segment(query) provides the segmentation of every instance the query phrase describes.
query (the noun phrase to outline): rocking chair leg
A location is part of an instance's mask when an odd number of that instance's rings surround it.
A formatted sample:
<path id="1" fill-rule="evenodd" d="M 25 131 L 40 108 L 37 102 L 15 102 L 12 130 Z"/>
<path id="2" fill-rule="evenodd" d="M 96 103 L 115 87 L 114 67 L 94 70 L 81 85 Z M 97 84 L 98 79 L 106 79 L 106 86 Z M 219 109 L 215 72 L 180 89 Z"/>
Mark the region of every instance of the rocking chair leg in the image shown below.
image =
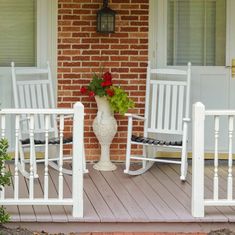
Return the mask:
<path id="1" fill-rule="evenodd" d="M 181 181 L 185 181 L 186 180 L 188 165 L 187 158 L 187 154 L 184 148 L 182 149 L 181 164 L 181 175 L 180 177 Z"/>
<path id="2" fill-rule="evenodd" d="M 125 166 L 125 168 L 124 173 L 128 174 L 130 167 L 130 150 L 129 152 L 127 147 L 126 159 Z"/>
<path id="3" fill-rule="evenodd" d="M 88 173 L 89 172 L 87 168 L 86 169 L 86 164 L 85 153 L 85 149 L 83 145 L 83 173 Z"/>
<path id="4" fill-rule="evenodd" d="M 147 156 L 147 146 L 143 146 L 143 156 Z M 143 160 L 142 163 L 142 168 L 145 169 L 147 165 L 147 161 L 145 160 Z"/>

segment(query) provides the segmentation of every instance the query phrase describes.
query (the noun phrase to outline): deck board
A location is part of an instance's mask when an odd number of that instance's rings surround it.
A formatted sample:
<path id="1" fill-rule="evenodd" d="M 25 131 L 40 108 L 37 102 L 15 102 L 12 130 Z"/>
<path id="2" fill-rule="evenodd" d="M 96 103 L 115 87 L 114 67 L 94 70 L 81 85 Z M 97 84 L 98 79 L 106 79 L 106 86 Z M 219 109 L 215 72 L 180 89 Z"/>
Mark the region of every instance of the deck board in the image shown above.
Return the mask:
<path id="1" fill-rule="evenodd" d="M 132 179 L 134 177 L 126 175 L 121 171 L 114 171 L 114 174 L 120 182 L 125 188 L 137 203 L 141 202 L 139 205 L 142 210 L 143 210 L 147 217 L 150 222 L 155 221 L 162 220 L 162 214 L 155 208 L 150 200 L 148 200 L 148 199 L 140 189 L 137 184 L 136 185 Z M 134 192 L 139 192 L 137 193 L 132 193 Z"/>
<path id="2" fill-rule="evenodd" d="M 49 206 L 50 214 L 51 212 L 52 221 L 61 222 L 67 222 L 68 220 L 65 210 L 63 206 Z M 49 193 L 48 197 L 50 198 L 54 198 L 58 197 L 58 193 L 57 190 L 58 184 L 57 184 L 52 180 L 56 180 L 51 176 L 51 172 L 52 170 L 50 167 L 48 180 L 49 182 Z M 41 167 L 39 163 L 38 169 L 38 173 L 41 184 L 42 185 L 44 185 L 44 168 L 42 164 Z"/>
<path id="3" fill-rule="evenodd" d="M 84 209 L 84 218 L 85 216 L 86 220 L 83 219 L 84 221 L 89 222 L 95 222 L 100 221 L 99 218 L 99 217 L 93 206 L 88 198 L 87 193 L 86 195 L 85 189 L 83 193 L 84 197 L 84 205 L 86 205 Z M 68 175 L 64 175 L 67 186 L 68 185 L 71 194 L 72 190 L 72 177 Z M 89 177 L 86 173 L 86 175 L 84 175 L 84 180 L 85 182 L 88 177 Z M 71 220 L 72 221 L 76 221 L 78 220 L 70 217 L 68 217 L 70 222 L 70 218 Z M 72 212 L 72 208 L 70 208 L 71 210 L 71 214 Z"/>
<path id="4" fill-rule="evenodd" d="M 19 209 L 18 206 L 5 206 L 6 209 L 11 216 L 11 220 L 14 221 L 20 221 Z M 5 189 L 5 194 L 6 198 L 8 198 L 12 197 L 14 193 L 13 189 L 14 185 L 14 182 L 13 177 L 14 177 L 12 174 L 11 178 L 11 182 L 12 186 L 6 186 Z M 7 171 L 11 171 L 10 167 L 8 166 L 10 165 L 5 166 L 7 167 Z"/>
<path id="5" fill-rule="evenodd" d="M 99 172 L 92 168 L 94 167 L 88 167 L 90 177 L 95 184 L 100 193 L 102 193 L 103 198 L 104 198 L 112 212 L 117 222 L 125 220 L 128 222 L 132 222 L 132 218 L 131 217 L 126 210 L 123 205 L 105 179 L 100 172 Z"/>
<path id="6" fill-rule="evenodd" d="M 134 194 L 130 194 L 123 185 L 117 178 L 114 174 L 113 172 L 102 172 L 102 174 L 105 178 L 108 183 L 113 190 L 115 194 L 119 197 L 119 199 L 125 207 L 128 212 L 132 218 L 133 222 L 148 222 L 149 220 L 144 212 L 140 207 L 140 203 L 137 203 L 132 196 Z"/>
<path id="7" fill-rule="evenodd" d="M 171 207 L 180 219 L 181 220 L 190 221 L 193 219 L 189 212 L 185 209 L 185 207 L 175 198 L 175 194 L 174 197 L 169 190 L 171 190 L 166 186 L 166 187 L 164 186 L 156 175 L 153 175 L 152 172 L 148 171 L 144 176 L 147 182 L 148 181 L 151 186 L 156 192 L 160 192 L 159 194 L 160 196 L 165 202 L 167 204 Z"/>
<path id="8" fill-rule="evenodd" d="M 115 217 L 105 201 L 102 195 L 98 190 L 96 186 L 88 174 L 88 178 L 87 176 L 86 181 L 84 184 L 84 189 L 88 197 L 96 211 L 99 217 L 99 222 L 115 222 Z"/>
<path id="9" fill-rule="evenodd" d="M 154 222 L 158 223 L 173 222 L 181 222 L 185 223 L 190 222 L 235 222 L 235 207 L 206 207 L 206 217 L 199 219 L 191 217 L 191 188 L 192 170 L 190 165 L 186 182 L 182 183 L 179 178 L 179 166 L 170 164 L 156 164 L 149 171 L 142 175 L 138 176 L 129 176 L 123 173 L 123 164 L 117 164 L 117 170 L 112 172 L 100 172 L 93 169 L 92 164 L 88 164 L 89 174 L 84 175 L 84 218 L 76 219 L 72 217 L 72 206 L 12 206 L 7 208 L 12 217 L 12 221 L 27 222 L 43 221 L 60 222 L 124 223 L 130 223 L 141 222 L 145 223 Z M 58 172 L 53 169 L 49 168 L 49 181 L 50 197 L 58 196 Z M 206 165 L 205 172 L 205 191 L 206 197 L 212 197 L 213 170 L 213 166 Z M 35 179 L 35 196 L 43 196 L 44 170 L 43 164 L 38 166 L 39 179 Z M 227 166 L 222 166 L 219 172 L 221 177 L 220 182 L 220 196 L 225 198 L 227 189 Z M 70 197 L 72 190 L 72 177 L 64 174 L 64 197 Z M 28 180 L 23 178 L 20 174 L 20 196 L 28 197 Z M 6 188 L 6 197 L 13 196 L 13 186 Z M 13 164 L 8 164 L 9 169 L 14 172 Z"/>
<path id="10" fill-rule="evenodd" d="M 36 217 L 35 212 L 33 206 L 28 206 L 28 205 L 26 206 L 18 206 L 19 210 L 20 221 L 36 221 Z M 28 198 L 29 196 L 28 183 L 28 179 L 25 179 L 20 173 L 19 176 L 19 197 L 22 198 Z M 12 175 L 14 176 L 14 165 L 10 164 L 9 167 L 10 170 Z"/>
<path id="11" fill-rule="evenodd" d="M 148 199 L 159 212 L 161 215 L 163 220 L 168 220 L 173 222 L 177 222 L 179 219 L 177 215 L 174 212 L 165 202 L 159 195 L 159 194 L 155 192 L 153 188 L 147 183 L 149 182 L 145 180 L 143 176 L 135 176 L 137 177 L 133 177 L 132 179 L 135 184 L 139 186 L 140 190 L 141 191 L 143 192 L 146 198 L 148 198 Z"/>

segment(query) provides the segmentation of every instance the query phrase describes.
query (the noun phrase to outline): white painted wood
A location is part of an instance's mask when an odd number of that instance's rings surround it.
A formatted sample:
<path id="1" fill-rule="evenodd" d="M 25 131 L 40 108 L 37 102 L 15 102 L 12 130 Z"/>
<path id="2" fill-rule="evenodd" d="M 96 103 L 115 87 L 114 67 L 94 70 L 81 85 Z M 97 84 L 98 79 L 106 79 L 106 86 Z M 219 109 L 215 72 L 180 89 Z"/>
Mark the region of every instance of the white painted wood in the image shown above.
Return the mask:
<path id="1" fill-rule="evenodd" d="M 62 115 L 60 115 L 60 119 L 58 120 L 60 120 L 59 129 L 60 142 L 59 149 L 59 199 L 63 199 L 63 139 L 64 123 L 64 116 Z"/>
<path id="2" fill-rule="evenodd" d="M 80 103 L 76 103 L 74 106 L 74 111 L 73 132 L 73 189 L 72 193 L 73 201 L 73 216 L 76 217 L 83 217 L 83 209 L 84 211 L 83 204 L 83 150 L 84 142 L 83 144 L 84 134 L 84 106 Z"/>
<path id="3" fill-rule="evenodd" d="M 1 116 L 1 138 L 4 138 L 6 134 L 6 115 L 4 114 L 2 115 Z"/>
<path id="4" fill-rule="evenodd" d="M 166 85 L 166 91 L 165 110 L 164 115 L 165 113 L 164 118 L 164 129 L 169 130 L 170 128 L 169 118 L 170 116 L 170 104 L 171 92 L 171 88 L 170 84 L 168 85 Z"/>
<path id="5" fill-rule="evenodd" d="M 177 114 L 176 116 L 177 108 L 177 97 L 178 89 L 176 88 L 179 88 L 175 85 L 173 85 L 172 90 L 172 101 L 171 116 L 171 128 L 173 131 L 176 130 L 176 118 Z"/>
<path id="6" fill-rule="evenodd" d="M 192 121 L 193 125 L 193 145 L 192 168 L 192 199 L 191 197 L 192 203 L 192 215 L 195 217 L 203 217 L 204 215 L 204 126 L 205 112 L 205 108 L 203 104 L 201 103 L 197 103 L 193 105 Z"/>
<path id="7" fill-rule="evenodd" d="M 214 182 L 213 180 L 214 186 L 213 184 L 214 192 L 213 194 L 214 200 L 218 200 L 219 183 L 218 174 L 218 148 L 219 132 L 219 117 L 217 116 L 215 116 L 214 121 L 215 119 L 214 128 L 215 143 L 214 160 Z"/>
<path id="8" fill-rule="evenodd" d="M 49 139 L 49 119 L 50 119 L 49 115 L 46 115 L 45 118 L 45 164 L 44 181 L 44 199 L 47 200 L 48 198 L 48 191 L 49 191 L 48 187 L 49 181 L 48 176 L 49 178 L 48 173 L 48 168 L 49 152 L 49 145 L 48 147 Z"/>
<path id="9" fill-rule="evenodd" d="M 152 102 L 151 100 L 152 104 L 151 117 L 151 129 L 155 129 L 156 127 L 156 112 L 157 108 L 156 107 L 158 102 L 158 105 L 160 101 L 157 100 L 157 84 L 155 85 L 153 85 L 152 94 Z M 162 113 L 158 112 L 160 113 L 159 115 Z"/>
<path id="10" fill-rule="evenodd" d="M 191 68 L 190 70 L 191 63 L 188 63 L 188 67 L 186 70 L 166 69 L 151 69 L 150 63 L 148 63 L 147 73 L 146 90 L 145 115 L 145 119 L 138 116 L 128 114 L 128 133 L 126 157 L 126 168 L 123 172 L 133 175 L 141 174 L 147 171 L 152 166 L 154 162 L 160 162 L 180 164 L 181 166 L 181 180 L 185 180 L 187 172 L 187 146 L 188 138 L 187 134 L 188 130 L 188 122 L 190 121 L 189 114 L 189 107 L 185 107 L 191 102 L 186 99 L 190 99 L 190 84 L 191 74 L 190 76 Z M 182 146 L 173 146 L 168 144 L 160 145 L 149 144 L 140 142 L 131 141 L 132 131 L 132 123 L 134 118 L 141 120 L 145 120 L 144 125 L 144 137 L 152 137 L 152 134 L 156 134 L 157 138 L 161 138 L 164 134 L 168 134 L 167 138 L 173 138 L 170 140 L 175 140 L 178 134 L 182 140 Z M 156 158 L 156 152 L 159 148 L 164 151 L 171 149 L 179 149 L 181 152 L 181 160 L 163 159 Z M 143 155 L 141 156 L 132 155 L 131 148 L 132 145 L 143 145 Z M 135 170 L 130 170 L 130 159 L 142 161 L 142 168 Z M 148 150 L 151 146 L 152 150 L 148 152 Z M 165 74 L 163 78 L 159 75 Z M 164 136 L 163 139 L 158 140 L 164 140 Z M 147 162 L 152 162 L 148 164 Z"/>
<path id="11" fill-rule="evenodd" d="M 228 170 L 227 187 L 227 198 L 228 200 L 232 200 L 233 196 L 233 177 L 232 172 L 233 160 L 232 151 L 233 153 L 232 146 L 233 137 L 234 123 L 234 116 L 229 116 L 228 118 L 229 128 L 228 135 L 229 141 L 228 162 Z"/>
<path id="12" fill-rule="evenodd" d="M 124 171 L 124 173 L 128 173 L 128 171 L 130 168 L 130 162 L 131 146 L 131 140 L 132 130 L 133 120 L 132 116 L 128 116 L 128 123 L 127 138 L 126 156 L 125 167 L 126 167 Z"/>
<path id="13" fill-rule="evenodd" d="M 15 120 L 15 164 L 14 181 L 14 199 L 17 200 L 18 200 L 19 196 L 19 171 L 18 167 L 19 151 L 19 140 L 20 124 L 20 116 L 18 115 L 16 115 Z"/>
<path id="14" fill-rule="evenodd" d="M 29 198 L 31 201 L 34 197 L 34 179 L 36 168 L 36 159 L 35 155 L 34 140 L 34 115 L 31 114 L 30 117 L 29 128 L 30 144 L 30 165 L 29 188 Z"/>
<path id="15" fill-rule="evenodd" d="M 159 86 L 159 93 L 157 101 L 158 101 L 157 106 L 157 129 L 163 129 L 163 123 L 164 107 L 165 107 L 164 102 L 164 86 L 165 85 L 161 84 Z M 152 116 L 156 118 L 156 109 L 155 107 L 155 112 L 152 111 Z M 153 106 L 156 107 L 156 105 Z M 154 126 L 153 126 L 154 128 L 156 127 Z"/>
<path id="16" fill-rule="evenodd" d="M 1 124 L 1 134 L 5 133 L 6 125 L 6 115 L 13 116 L 15 119 L 15 138 L 16 144 L 14 165 L 12 168 L 14 172 L 14 185 L 13 198 L 6 198 L 3 193 L 1 194 L 0 201 L 0 205 L 38 205 L 36 206 L 45 205 L 73 205 L 73 216 L 79 218 L 83 216 L 83 181 L 84 163 L 83 154 L 84 150 L 83 145 L 84 117 L 84 106 L 80 103 L 76 103 L 73 109 L 18 109 L 6 109 L 0 110 Z M 58 193 L 55 198 L 49 195 L 51 185 L 53 184 L 49 183 L 49 171 L 48 164 L 49 160 L 48 155 L 48 142 L 49 124 L 50 116 L 55 115 L 56 114 L 60 114 L 60 137 L 61 143 L 63 143 L 64 119 L 68 115 L 73 117 L 73 136 L 74 140 L 73 151 L 73 171 L 72 180 L 73 182 L 72 197 L 68 198 L 64 198 L 63 193 L 64 189 L 63 184 L 63 175 L 62 171 L 63 159 L 63 148 L 60 149 L 60 157 L 59 162 L 60 170 L 58 176 Z M 26 112 L 29 117 L 29 126 L 30 148 L 30 152 L 29 181 L 24 181 L 28 183 L 28 190 L 24 189 L 23 195 L 21 189 L 19 182 L 18 166 L 19 164 L 18 158 L 20 131 L 20 115 Z M 39 113 L 44 115 L 45 121 L 45 128 L 44 132 L 46 145 L 45 144 L 44 174 L 40 173 L 41 181 L 44 182 L 41 186 L 44 192 L 40 197 L 36 197 L 35 188 L 39 186 L 36 184 L 35 177 L 39 177 L 36 170 L 37 169 L 36 164 L 34 143 L 35 115 L 39 114 Z M 25 179 L 20 175 L 21 181 Z M 5 192 L 4 189 L 0 192 Z"/>
<path id="17" fill-rule="evenodd" d="M 177 130 L 182 130 L 182 129 L 183 121 L 182 123 L 183 117 L 183 112 L 184 107 L 182 102 L 178 102 L 178 110 L 177 125 Z M 179 101 L 183 100 L 184 98 L 184 86 L 179 86 Z"/>
<path id="18" fill-rule="evenodd" d="M 6 130 L 6 125 L 5 127 L 6 123 L 6 117 L 5 115 L 1 115 L 0 118 L 1 116 L 1 138 L 5 138 Z M 0 194 L 0 198 L 3 200 L 5 197 L 5 188 L 1 186 Z M 1 174 L 2 173 L 4 176 L 4 169 L 3 168 Z M 3 167 L 5 166 L 4 161 L 3 163 Z"/>

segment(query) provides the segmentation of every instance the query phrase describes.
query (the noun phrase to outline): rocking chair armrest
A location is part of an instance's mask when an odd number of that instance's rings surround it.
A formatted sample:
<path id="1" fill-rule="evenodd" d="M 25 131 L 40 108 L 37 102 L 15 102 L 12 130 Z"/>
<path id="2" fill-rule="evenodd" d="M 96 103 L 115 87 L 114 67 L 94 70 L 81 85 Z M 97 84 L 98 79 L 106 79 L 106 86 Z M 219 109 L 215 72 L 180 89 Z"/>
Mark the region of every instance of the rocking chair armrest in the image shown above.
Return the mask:
<path id="1" fill-rule="evenodd" d="M 133 114 L 129 113 L 126 113 L 125 116 L 129 118 L 130 117 L 141 120 L 145 121 L 147 119 L 145 117 Z"/>
<path id="2" fill-rule="evenodd" d="M 67 115 L 63 117 L 66 119 L 73 118 L 75 116 L 73 115 Z M 59 120 L 59 117 L 56 117 L 57 120 Z M 85 113 L 84 115 L 86 115 Z"/>
<path id="3" fill-rule="evenodd" d="M 189 118 L 183 118 L 183 122 L 191 122 L 191 119 Z"/>
<path id="4" fill-rule="evenodd" d="M 28 117 L 24 118 L 21 118 L 20 121 L 21 122 L 29 121 L 31 119 Z"/>
<path id="5" fill-rule="evenodd" d="M 68 115 L 64 116 L 65 119 L 72 118 L 73 118 L 73 115 Z M 56 117 L 56 120 L 59 120 L 60 118 L 61 117 Z"/>

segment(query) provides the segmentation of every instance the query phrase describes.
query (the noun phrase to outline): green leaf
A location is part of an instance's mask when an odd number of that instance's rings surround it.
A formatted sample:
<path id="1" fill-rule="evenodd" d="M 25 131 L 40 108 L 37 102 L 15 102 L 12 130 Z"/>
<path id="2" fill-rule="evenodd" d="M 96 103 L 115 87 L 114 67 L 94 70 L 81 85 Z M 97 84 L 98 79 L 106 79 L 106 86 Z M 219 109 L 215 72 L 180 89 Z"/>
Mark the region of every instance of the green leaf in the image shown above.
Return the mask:
<path id="1" fill-rule="evenodd" d="M 133 108 L 134 107 L 134 103 L 130 98 L 129 99 L 127 94 L 122 88 L 118 87 L 114 87 L 113 85 L 112 89 L 114 90 L 114 95 L 112 97 L 108 97 L 111 107 L 114 112 L 117 112 L 123 115 L 126 113 L 129 108 Z"/>

